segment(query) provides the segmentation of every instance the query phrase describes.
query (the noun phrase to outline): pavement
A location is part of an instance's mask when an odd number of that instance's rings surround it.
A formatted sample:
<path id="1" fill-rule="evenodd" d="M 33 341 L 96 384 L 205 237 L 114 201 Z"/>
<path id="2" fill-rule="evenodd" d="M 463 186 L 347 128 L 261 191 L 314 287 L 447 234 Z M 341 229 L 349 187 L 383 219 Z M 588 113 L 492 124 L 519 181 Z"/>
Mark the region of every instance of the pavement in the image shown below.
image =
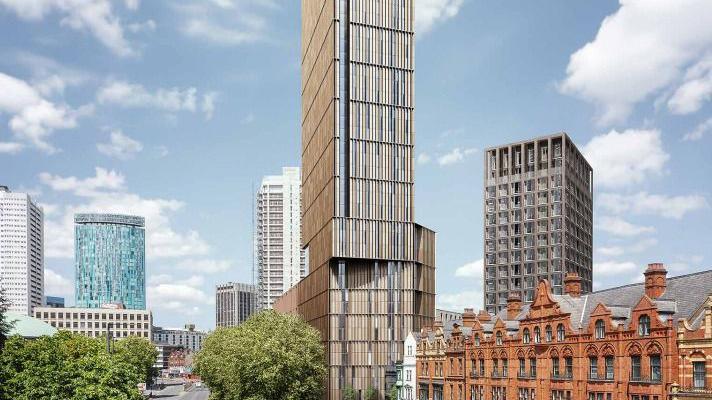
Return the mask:
<path id="1" fill-rule="evenodd" d="M 176 383 L 172 384 L 168 384 L 162 391 L 153 391 L 153 399 L 168 400 L 207 400 L 210 394 L 209 390 L 205 387 L 192 387 L 185 392 L 182 384 Z"/>

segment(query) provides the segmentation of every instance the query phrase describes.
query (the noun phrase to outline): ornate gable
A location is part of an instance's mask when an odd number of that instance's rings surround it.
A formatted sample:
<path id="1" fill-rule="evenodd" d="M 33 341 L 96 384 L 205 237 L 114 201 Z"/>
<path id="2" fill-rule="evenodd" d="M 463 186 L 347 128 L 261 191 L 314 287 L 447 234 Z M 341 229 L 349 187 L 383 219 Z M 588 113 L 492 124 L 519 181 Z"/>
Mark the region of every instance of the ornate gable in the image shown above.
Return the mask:
<path id="1" fill-rule="evenodd" d="M 547 280 L 543 280 L 539 282 L 534 300 L 530 307 L 527 317 L 532 319 L 537 318 L 541 318 L 561 314 L 561 312 L 558 303 L 553 298 L 551 294 L 550 286 Z"/>

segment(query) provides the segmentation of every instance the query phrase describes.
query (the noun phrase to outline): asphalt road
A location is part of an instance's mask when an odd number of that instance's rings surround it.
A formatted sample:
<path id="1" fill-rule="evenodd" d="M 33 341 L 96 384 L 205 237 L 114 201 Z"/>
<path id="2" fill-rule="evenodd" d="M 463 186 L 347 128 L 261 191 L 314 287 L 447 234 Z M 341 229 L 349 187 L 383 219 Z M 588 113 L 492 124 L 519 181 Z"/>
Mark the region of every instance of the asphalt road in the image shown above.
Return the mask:
<path id="1" fill-rule="evenodd" d="M 183 391 L 183 384 L 175 384 L 167 386 L 163 391 L 153 391 L 153 398 L 159 400 L 207 400 L 210 393 L 208 389 L 204 387 L 194 387 L 187 391 Z"/>

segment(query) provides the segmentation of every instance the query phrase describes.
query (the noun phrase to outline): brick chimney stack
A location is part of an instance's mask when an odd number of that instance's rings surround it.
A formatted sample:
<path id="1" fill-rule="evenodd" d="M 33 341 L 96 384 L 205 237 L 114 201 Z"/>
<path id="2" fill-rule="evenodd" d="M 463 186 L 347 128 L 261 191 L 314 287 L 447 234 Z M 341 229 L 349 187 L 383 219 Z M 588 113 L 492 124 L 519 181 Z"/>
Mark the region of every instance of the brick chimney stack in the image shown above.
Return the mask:
<path id="1" fill-rule="evenodd" d="M 652 299 L 660 298 L 666 291 L 666 278 L 667 272 L 663 263 L 650 263 L 644 274 L 645 276 L 645 294 Z"/>
<path id="2" fill-rule="evenodd" d="M 507 300 L 507 320 L 514 320 L 517 315 L 521 312 L 522 308 L 522 302 L 520 297 L 518 293 L 510 293 L 510 294 Z"/>
<path id="3" fill-rule="evenodd" d="M 581 283 L 582 279 L 575 273 L 571 272 L 567 273 L 564 279 L 564 286 L 565 284 L 564 292 L 572 297 L 576 298 L 581 296 L 582 289 L 581 288 Z"/>
<path id="4" fill-rule="evenodd" d="M 462 317 L 462 325 L 465 327 L 473 327 L 476 320 L 476 314 L 475 314 L 473 309 L 471 308 L 465 308 Z"/>
<path id="5" fill-rule="evenodd" d="M 491 317 L 489 313 L 488 313 L 484 310 L 480 310 L 480 311 L 477 316 L 477 318 L 480 322 L 484 322 L 491 321 L 492 318 Z"/>

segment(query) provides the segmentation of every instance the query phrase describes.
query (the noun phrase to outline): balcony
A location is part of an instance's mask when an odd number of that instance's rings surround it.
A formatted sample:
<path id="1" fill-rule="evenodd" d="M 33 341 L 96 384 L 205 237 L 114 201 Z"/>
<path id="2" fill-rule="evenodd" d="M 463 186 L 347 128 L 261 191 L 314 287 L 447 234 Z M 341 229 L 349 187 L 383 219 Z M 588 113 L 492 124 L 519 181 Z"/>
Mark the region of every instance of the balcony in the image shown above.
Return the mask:
<path id="1" fill-rule="evenodd" d="M 551 378 L 552 380 L 563 381 L 569 381 L 573 380 L 572 372 L 571 371 L 560 373 L 562 372 L 556 373 L 555 374 L 552 370 L 551 374 Z"/>
<path id="2" fill-rule="evenodd" d="M 691 395 L 690 397 L 696 397 L 701 399 L 706 398 L 710 398 L 712 394 L 712 387 L 677 387 L 673 385 L 672 388 L 672 393 L 678 393 L 682 394 Z"/>

